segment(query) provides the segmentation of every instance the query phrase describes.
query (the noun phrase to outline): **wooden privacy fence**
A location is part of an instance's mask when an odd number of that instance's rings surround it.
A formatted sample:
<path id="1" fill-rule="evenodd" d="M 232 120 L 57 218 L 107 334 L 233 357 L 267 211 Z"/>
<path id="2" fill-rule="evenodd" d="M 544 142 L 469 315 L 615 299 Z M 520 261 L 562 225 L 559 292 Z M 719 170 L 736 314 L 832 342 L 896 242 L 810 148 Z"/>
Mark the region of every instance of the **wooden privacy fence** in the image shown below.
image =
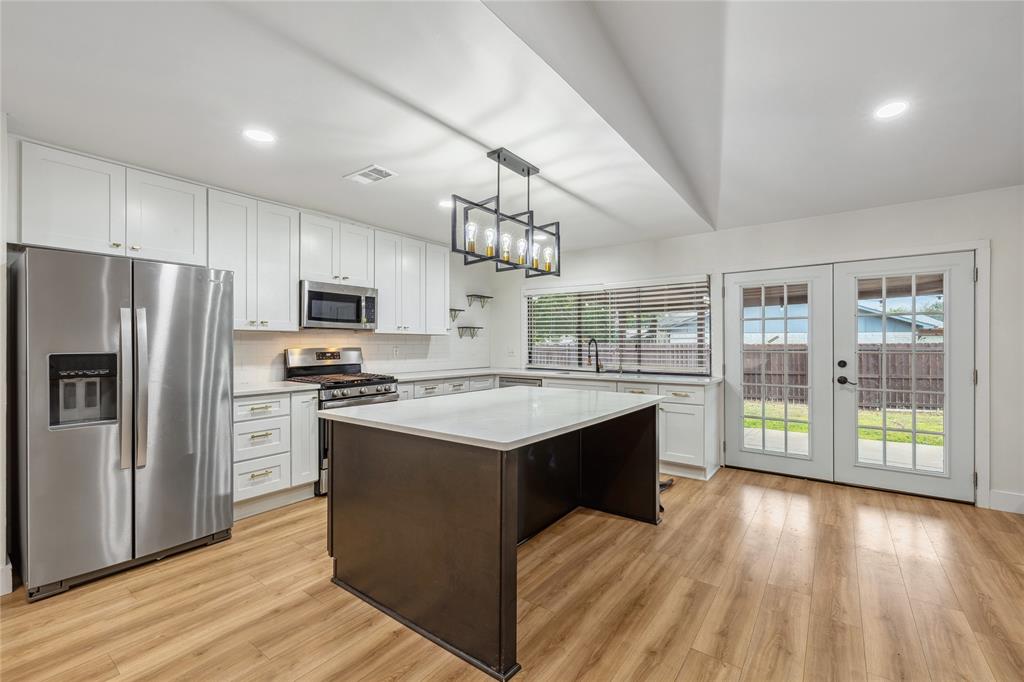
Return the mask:
<path id="1" fill-rule="evenodd" d="M 909 409 L 914 406 L 914 378 L 916 378 L 917 409 L 942 409 L 944 397 L 944 356 L 942 352 L 928 351 L 912 353 L 913 344 L 886 344 L 884 355 L 880 344 L 860 344 L 858 348 L 860 357 L 856 377 L 853 373 L 855 363 L 851 357 L 848 377 L 858 384 L 859 407 L 867 409 L 881 408 L 882 395 L 883 357 L 887 408 Z M 786 387 L 806 387 L 808 380 L 808 354 L 805 346 L 789 346 L 787 353 L 781 345 L 744 345 L 744 399 L 760 399 L 762 383 L 768 400 L 783 400 Z M 790 388 L 790 400 L 806 400 L 802 390 Z M 941 346 L 931 346 L 937 350 L 941 350 Z"/>
<path id="2" fill-rule="evenodd" d="M 638 353 L 634 348 L 624 348 L 621 352 L 621 364 L 626 368 L 635 368 L 641 366 L 645 369 L 685 372 L 699 372 L 701 368 L 708 364 L 708 349 L 701 344 L 661 343 L 641 341 L 642 350 Z M 578 346 L 574 343 L 567 344 L 553 343 L 534 343 L 530 349 L 528 363 L 532 366 L 551 366 L 567 368 L 579 367 L 579 360 L 585 363 L 587 354 L 586 345 Z M 620 363 L 620 352 L 615 348 L 600 344 L 600 360 L 607 370 L 616 370 Z M 643 362 L 639 361 L 642 353 Z"/>

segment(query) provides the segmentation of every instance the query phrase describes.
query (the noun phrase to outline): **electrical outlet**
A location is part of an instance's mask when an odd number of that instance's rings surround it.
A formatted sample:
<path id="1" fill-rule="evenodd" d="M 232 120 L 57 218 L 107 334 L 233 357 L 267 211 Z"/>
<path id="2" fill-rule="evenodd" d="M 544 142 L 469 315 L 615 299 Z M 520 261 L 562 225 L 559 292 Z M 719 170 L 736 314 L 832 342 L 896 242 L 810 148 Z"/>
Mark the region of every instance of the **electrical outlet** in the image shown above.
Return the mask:
<path id="1" fill-rule="evenodd" d="M 392 348 L 392 354 L 394 358 L 398 358 L 400 353 L 399 346 L 395 344 Z"/>
<path id="2" fill-rule="evenodd" d="M 506 351 L 507 356 L 510 357 L 515 357 L 515 350 L 513 346 L 509 345 L 508 344 Z"/>

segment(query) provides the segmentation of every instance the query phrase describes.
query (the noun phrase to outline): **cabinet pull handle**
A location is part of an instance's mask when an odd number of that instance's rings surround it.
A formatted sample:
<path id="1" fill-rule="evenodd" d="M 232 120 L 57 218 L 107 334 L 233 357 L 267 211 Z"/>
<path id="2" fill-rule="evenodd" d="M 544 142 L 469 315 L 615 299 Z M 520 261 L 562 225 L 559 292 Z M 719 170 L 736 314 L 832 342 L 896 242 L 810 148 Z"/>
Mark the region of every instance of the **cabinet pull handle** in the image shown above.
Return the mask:
<path id="1" fill-rule="evenodd" d="M 337 275 L 335 275 L 334 274 L 333 279 L 341 279 L 341 277 Z"/>
<path id="2" fill-rule="evenodd" d="M 648 392 L 647 391 L 640 389 L 628 389 L 629 394 L 630 393 L 637 394 L 645 394 Z"/>
<path id="3" fill-rule="evenodd" d="M 140 250 L 141 248 L 141 246 L 137 245 L 131 245 L 130 248 L 131 250 L 136 251 Z"/>
<path id="4" fill-rule="evenodd" d="M 248 323 L 250 325 L 256 325 L 258 321 L 254 320 L 249 320 Z"/>
<path id="5" fill-rule="evenodd" d="M 673 397 L 691 397 L 691 393 L 687 392 L 672 392 Z"/>
<path id="6" fill-rule="evenodd" d="M 268 321 L 266 320 L 260 320 L 259 324 L 264 326 L 268 324 Z"/>
<path id="7" fill-rule="evenodd" d="M 250 411 L 268 410 L 273 408 L 273 405 L 269 404 L 265 404 L 261 405 L 256 405 L 250 406 Z"/>
<path id="8" fill-rule="evenodd" d="M 264 438 L 269 437 L 273 435 L 273 431 L 267 431 L 263 432 L 255 433 L 250 435 L 250 440 L 254 440 L 258 438 Z"/>
<path id="9" fill-rule="evenodd" d="M 350 276 L 342 276 L 341 278 L 342 280 L 346 280 L 350 279 Z"/>
<path id="10" fill-rule="evenodd" d="M 112 242 L 111 245 L 112 248 L 118 248 L 122 247 L 123 244 L 120 242 Z"/>
<path id="11" fill-rule="evenodd" d="M 271 475 L 274 471 L 271 469 L 267 469 L 259 472 L 254 472 L 250 474 L 250 480 L 254 480 L 262 477 Z"/>

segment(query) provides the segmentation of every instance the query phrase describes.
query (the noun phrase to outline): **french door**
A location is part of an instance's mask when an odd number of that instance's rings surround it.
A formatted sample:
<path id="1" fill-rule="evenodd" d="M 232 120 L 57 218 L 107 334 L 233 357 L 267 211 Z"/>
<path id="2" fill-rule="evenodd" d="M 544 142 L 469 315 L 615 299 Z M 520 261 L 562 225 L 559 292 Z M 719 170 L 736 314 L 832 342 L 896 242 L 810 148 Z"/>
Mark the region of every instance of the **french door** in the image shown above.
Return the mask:
<path id="1" fill-rule="evenodd" d="M 828 265 L 727 275 L 725 303 L 726 461 L 729 465 L 826 480 L 833 479 L 832 409 L 832 267 Z"/>
<path id="2" fill-rule="evenodd" d="M 731 465 L 958 500 L 974 501 L 974 254 L 967 252 L 726 275 L 725 309 L 726 399 L 726 463 Z"/>

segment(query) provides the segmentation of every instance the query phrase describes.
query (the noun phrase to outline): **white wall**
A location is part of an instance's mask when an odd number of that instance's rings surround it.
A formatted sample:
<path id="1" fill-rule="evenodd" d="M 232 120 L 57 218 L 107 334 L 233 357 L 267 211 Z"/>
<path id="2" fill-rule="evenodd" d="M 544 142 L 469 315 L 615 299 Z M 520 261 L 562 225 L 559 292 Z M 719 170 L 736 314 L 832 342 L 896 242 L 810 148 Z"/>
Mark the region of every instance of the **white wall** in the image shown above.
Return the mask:
<path id="1" fill-rule="evenodd" d="M 239 385 L 284 379 L 283 349 L 294 347 L 357 346 L 363 349 L 365 371 L 386 373 L 473 368 L 490 366 L 489 322 L 492 308 L 481 309 L 476 303 L 472 308 L 467 308 L 466 293 L 490 294 L 493 282 L 489 275 L 493 267 L 486 264 L 463 266 L 462 257 L 453 255 L 450 260 L 450 306 L 465 309 L 446 336 L 359 333 L 330 330 L 305 330 L 298 332 L 276 332 L 236 331 L 234 335 L 235 365 L 235 385 Z M 485 327 L 476 339 L 459 339 L 454 327 L 459 325 Z"/>
<path id="2" fill-rule="evenodd" d="M 979 355 L 988 352 L 991 362 L 991 505 L 1024 513 L 1024 439 L 1019 426 L 1024 423 L 1024 360 L 1021 356 L 1024 351 L 1024 185 L 1004 189 L 722 231 L 658 241 L 566 253 L 561 260 L 563 276 L 554 282 L 526 281 L 514 274 L 494 274 L 496 300 L 492 317 L 492 361 L 496 366 L 521 367 L 521 321 L 522 289 L 616 282 L 705 273 L 712 274 L 713 318 L 713 366 L 716 374 L 722 371 L 721 276 L 724 272 L 821 263 L 879 256 L 894 250 L 925 252 L 942 250 L 944 246 L 978 240 L 991 241 L 991 299 L 992 323 L 990 349 L 978 348 Z"/>

